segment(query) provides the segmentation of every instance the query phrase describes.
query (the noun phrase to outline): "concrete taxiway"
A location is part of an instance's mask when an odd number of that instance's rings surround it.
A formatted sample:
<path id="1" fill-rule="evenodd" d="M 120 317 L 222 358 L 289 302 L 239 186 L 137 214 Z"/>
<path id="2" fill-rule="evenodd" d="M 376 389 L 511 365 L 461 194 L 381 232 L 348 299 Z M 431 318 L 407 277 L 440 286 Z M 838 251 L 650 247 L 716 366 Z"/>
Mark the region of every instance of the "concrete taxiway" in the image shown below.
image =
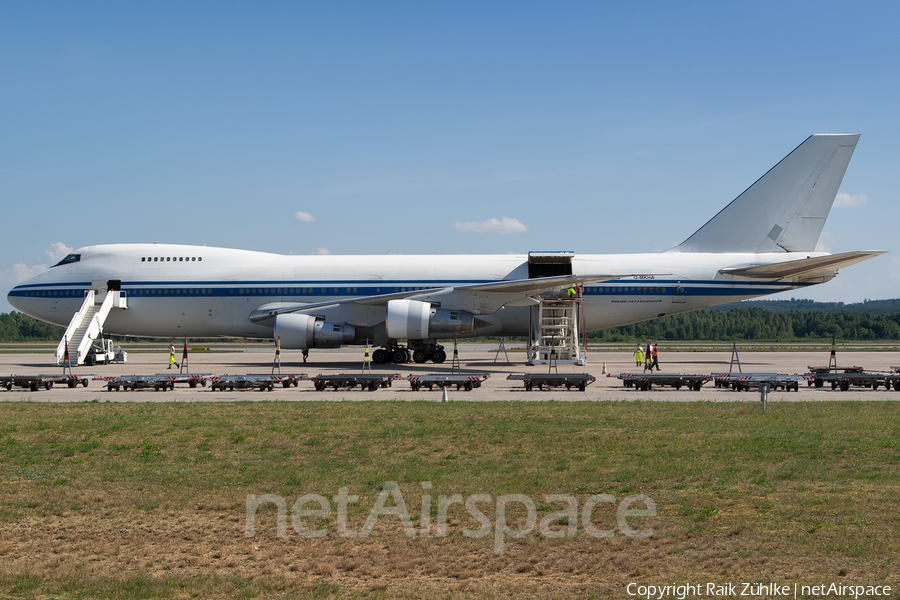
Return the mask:
<path id="1" fill-rule="evenodd" d="M 560 365 L 556 368 L 525 365 L 523 352 L 508 352 L 509 364 L 503 353 L 496 354 L 496 345 L 466 344 L 459 349 L 460 367 L 463 373 L 486 373 L 491 375 L 481 386 L 470 391 L 448 389 L 449 401 L 660 401 L 759 402 L 760 393 L 755 390 L 740 392 L 719 388 L 708 382 L 698 391 L 658 387 L 644 392 L 624 387 L 616 374 L 640 371 L 629 351 L 590 352 L 586 366 Z M 87 388 L 56 385 L 50 390 L 0 389 L 0 402 L 92 402 L 321 401 L 423 400 L 441 402 L 442 389 L 412 391 L 409 381 L 397 380 L 390 387 L 374 390 L 346 389 L 315 391 L 312 381 L 300 381 L 297 387 L 284 388 L 277 384 L 272 391 L 249 390 L 213 391 L 210 386 L 193 388 L 181 383 L 170 391 L 156 391 L 152 388 L 134 391 L 108 391 L 104 381 L 91 380 Z M 246 347 L 224 352 L 193 352 L 189 358 L 189 372 L 195 374 L 236 375 L 272 374 L 274 354 L 270 348 Z M 281 356 L 281 373 L 312 376 L 320 374 L 362 373 L 364 350 L 359 348 L 313 351 L 304 365 L 300 351 L 284 351 Z M 829 352 L 770 352 L 743 352 L 740 356 L 742 372 L 805 374 L 810 366 L 828 365 Z M 826 387 L 819 389 L 803 385 L 798 392 L 771 391 L 767 401 L 900 401 L 900 392 L 894 390 L 855 388 L 843 392 Z M 80 376 L 98 375 L 104 377 L 130 375 L 177 374 L 177 369 L 167 369 L 168 352 L 131 352 L 126 363 L 73 368 L 73 373 Z M 662 352 L 660 356 L 661 372 L 703 374 L 729 371 L 732 351 Z M 521 380 L 506 378 L 511 374 L 558 372 L 563 373 L 590 373 L 597 380 L 583 392 L 561 388 L 526 391 Z M 9 354 L 0 355 L 0 375 L 61 373 L 62 369 L 53 362 L 52 354 Z M 860 366 L 870 371 L 889 371 L 892 366 L 900 366 L 900 352 L 844 352 L 838 354 L 838 366 Z M 440 365 L 430 364 L 372 365 L 372 373 L 401 375 L 453 372 L 452 347 L 448 347 L 448 360 Z M 604 364 L 611 377 L 603 373 Z"/>

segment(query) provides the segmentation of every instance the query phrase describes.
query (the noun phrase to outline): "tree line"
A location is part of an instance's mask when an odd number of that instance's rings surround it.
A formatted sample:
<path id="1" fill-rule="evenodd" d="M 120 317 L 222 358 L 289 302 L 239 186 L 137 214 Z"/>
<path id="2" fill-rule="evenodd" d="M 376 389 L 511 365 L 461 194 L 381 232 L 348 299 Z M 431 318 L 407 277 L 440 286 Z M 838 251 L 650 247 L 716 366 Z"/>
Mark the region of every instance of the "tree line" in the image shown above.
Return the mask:
<path id="1" fill-rule="evenodd" d="M 758 307 L 739 307 L 726 310 L 713 309 L 669 316 L 654 320 L 591 333 L 589 337 L 592 341 L 623 342 L 649 338 L 657 340 L 676 341 L 776 341 L 781 342 L 821 340 L 835 338 L 846 340 L 900 340 L 900 313 L 870 313 L 858 311 L 829 312 L 798 310 L 780 312 Z M 0 342 L 25 342 L 60 341 L 65 328 L 45 323 L 19 312 L 0 314 Z"/>
<path id="2" fill-rule="evenodd" d="M 754 307 L 725 310 L 713 309 L 669 316 L 654 320 L 605 330 L 589 334 L 590 340 L 599 341 L 618 342 L 649 338 L 670 341 L 770 341 L 781 342 L 821 340 L 835 338 L 846 340 L 900 340 L 900 312 L 889 314 L 876 314 L 853 311 L 832 312 L 800 311 L 777 312 L 761 308 Z"/>

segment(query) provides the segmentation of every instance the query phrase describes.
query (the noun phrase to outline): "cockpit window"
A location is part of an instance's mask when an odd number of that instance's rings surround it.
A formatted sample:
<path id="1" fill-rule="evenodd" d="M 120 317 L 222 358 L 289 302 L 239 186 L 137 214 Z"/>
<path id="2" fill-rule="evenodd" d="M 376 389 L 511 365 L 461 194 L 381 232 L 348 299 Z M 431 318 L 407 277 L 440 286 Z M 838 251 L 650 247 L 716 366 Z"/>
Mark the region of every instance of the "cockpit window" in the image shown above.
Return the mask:
<path id="1" fill-rule="evenodd" d="M 81 254 L 69 254 L 59 262 L 55 265 L 52 265 L 55 267 L 73 263 L 80 262 Z"/>

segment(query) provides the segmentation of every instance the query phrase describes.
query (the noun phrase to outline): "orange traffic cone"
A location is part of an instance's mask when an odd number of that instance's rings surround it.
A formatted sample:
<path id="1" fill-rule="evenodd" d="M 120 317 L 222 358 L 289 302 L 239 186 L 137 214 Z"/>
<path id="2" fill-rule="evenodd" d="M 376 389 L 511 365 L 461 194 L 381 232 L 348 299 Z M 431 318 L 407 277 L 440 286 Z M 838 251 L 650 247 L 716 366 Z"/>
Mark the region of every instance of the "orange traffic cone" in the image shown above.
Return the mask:
<path id="1" fill-rule="evenodd" d="M 602 374 L 609 376 L 610 375 L 608 371 L 607 370 L 606 363 L 605 361 L 603 362 L 602 371 L 601 375 Z"/>

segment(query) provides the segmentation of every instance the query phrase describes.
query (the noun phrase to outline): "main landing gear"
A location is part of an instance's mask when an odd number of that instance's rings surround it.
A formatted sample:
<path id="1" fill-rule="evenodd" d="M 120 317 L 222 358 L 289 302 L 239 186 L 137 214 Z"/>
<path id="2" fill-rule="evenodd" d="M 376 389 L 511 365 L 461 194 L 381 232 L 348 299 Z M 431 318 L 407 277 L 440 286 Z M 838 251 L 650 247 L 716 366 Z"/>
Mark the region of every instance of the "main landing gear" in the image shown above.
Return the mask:
<path id="1" fill-rule="evenodd" d="M 376 364 L 385 364 L 392 363 L 401 364 L 411 362 L 419 364 L 425 363 L 429 360 L 436 364 L 443 363 L 446 359 L 446 353 L 443 346 L 438 344 L 409 344 L 413 347 L 406 347 L 399 344 L 392 344 L 384 348 L 379 348 L 373 351 L 372 356 L 372 361 Z"/>

